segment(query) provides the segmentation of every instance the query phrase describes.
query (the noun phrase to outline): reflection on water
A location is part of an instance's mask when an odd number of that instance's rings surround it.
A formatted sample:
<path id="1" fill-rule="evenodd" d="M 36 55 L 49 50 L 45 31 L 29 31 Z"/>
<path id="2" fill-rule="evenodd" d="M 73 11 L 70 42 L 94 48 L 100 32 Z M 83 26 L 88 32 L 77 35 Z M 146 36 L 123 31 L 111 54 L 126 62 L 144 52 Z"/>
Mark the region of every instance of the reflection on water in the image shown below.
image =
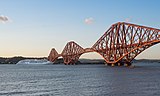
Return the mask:
<path id="1" fill-rule="evenodd" d="M 143 63 L 137 63 L 135 68 L 132 69 L 124 67 L 110 67 L 103 65 L 68 65 L 70 66 L 62 65 L 0 65 L 0 95 L 24 96 L 28 95 L 32 95 L 37 96 L 42 95 L 49 96 L 47 95 L 60 96 L 108 96 L 106 95 L 113 96 L 160 96 L 160 63 L 147 63 L 149 64 Z"/>

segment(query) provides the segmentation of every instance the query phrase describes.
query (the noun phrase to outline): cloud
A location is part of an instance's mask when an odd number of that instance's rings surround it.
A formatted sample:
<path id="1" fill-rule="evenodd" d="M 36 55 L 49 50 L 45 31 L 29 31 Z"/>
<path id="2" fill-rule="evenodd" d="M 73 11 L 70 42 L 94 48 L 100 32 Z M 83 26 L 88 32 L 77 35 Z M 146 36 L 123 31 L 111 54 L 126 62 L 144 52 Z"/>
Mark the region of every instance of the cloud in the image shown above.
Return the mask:
<path id="1" fill-rule="evenodd" d="M 4 23 L 9 22 L 9 18 L 6 16 L 0 15 L 0 22 Z"/>
<path id="2" fill-rule="evenodd" d="M 85 23 L 89 25 L 94 23 L 94 20 L 91 16 L 90 18 L 86 18 L 84 21 Z"/>

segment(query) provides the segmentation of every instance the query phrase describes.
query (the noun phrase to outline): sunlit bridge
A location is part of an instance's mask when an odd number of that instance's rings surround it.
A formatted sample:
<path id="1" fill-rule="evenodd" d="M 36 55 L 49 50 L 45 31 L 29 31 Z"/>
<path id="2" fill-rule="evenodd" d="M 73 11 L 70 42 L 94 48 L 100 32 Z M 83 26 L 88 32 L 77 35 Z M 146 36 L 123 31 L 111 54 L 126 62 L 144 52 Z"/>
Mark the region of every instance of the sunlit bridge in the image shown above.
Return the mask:
<path id="1" fill-rule="evenodd" d="M 59 55 L 57 52 L 54 48 L 51 51 L 48 57 L 48 60 L 52 62 L 54 62 L 59 57 L 63 57 L 64 63 L 65 64 L 75 64 L 78 60 L 82 54 L 90 52 L 95 52 L 102 56 L 108 65 L 131 65 L 131 61 L 138 55 L 146 49 L 160 42 L 160 29 L 153 28 L 139 25 L 128 23 L 122 22 L 118 22 L 118 23 L 111 25 L 109 29 L 104 33 L 94 45 L 89 48 L 84 48 L 79 45 L 75 42 L 74 41 L 68 42 L 62 52 Z"/>

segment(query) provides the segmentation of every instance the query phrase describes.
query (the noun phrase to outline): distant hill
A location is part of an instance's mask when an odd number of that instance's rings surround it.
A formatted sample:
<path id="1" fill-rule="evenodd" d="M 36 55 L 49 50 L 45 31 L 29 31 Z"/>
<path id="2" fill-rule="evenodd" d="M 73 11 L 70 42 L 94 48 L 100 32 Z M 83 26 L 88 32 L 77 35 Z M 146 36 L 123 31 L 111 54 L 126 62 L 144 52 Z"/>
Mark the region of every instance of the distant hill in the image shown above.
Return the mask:
<path id="1" fill-rule="evenodd" d="M 46 57 L 42 57 L 38 58 L 34 57 L 26 57 L 16 56 L 18 57 L 14 57 L 8 58 L 0 57 L 0 64 L 15 64 L 21 60 L 28 59 L 48 59 Z"/>
<path id="2" fill-rule="evenodd" d="M 20 61 L 26 59 L 47 59 L 47 57 L 39 57 L 41 58 L 33 57 L 27 57 L 18 56 L 9 58 L 0 57 L 0 64 L 15 64 Z M 105 64 L 106 63 L 105 60 L 101 59 L 79 59 L 79 61 L 75 64 Z M 132 62 L 136 63 L 139 62 L 148 62 L 153 63 L 151 62 L 156 62 L 160 63 L 160 59 L 152 60 L 154 59 L 137 59 L 139 60 L 134 59 Z M 56 60 L 53 64 L 63 64 L 63 58 L 60 58 Z"/>

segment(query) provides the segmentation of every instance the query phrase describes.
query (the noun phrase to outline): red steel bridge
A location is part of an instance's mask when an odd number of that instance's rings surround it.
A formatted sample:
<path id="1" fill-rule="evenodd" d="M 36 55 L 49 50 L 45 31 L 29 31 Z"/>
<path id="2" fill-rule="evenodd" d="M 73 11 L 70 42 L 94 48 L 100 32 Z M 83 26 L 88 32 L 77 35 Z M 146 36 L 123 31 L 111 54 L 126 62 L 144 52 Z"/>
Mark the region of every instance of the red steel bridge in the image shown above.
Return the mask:
<path id="1" fill-rule="evenodd" d="M 160 29 L 153 28 L 144 26 L 122 22 L 118 22 L 118 23 L 112 25 L 99 39 L 91 48 L 83 48 L 79 45 L 73 41 L 67 43 L 61 54 L 58 54 L 56 50 L 53 48 L 50 53 L 48 57 L 48 60 L 52 62 L 54 62 L 59 57 L 63 57 L 64 63 L 64 64 L 68 65 L 71 64 L 75 64 L 78 60 L 81 55 L 85 53 L 91 52 L 95 52 L 101 55 L 104 59 L 108 65 L 113 65 L 111 66 L 118 65 L 122 65 L 126 64 L 127 65 L 131 65 L 131 61 L 138 55 L 146 49 L 158 43 L 160 43 Z"/>

